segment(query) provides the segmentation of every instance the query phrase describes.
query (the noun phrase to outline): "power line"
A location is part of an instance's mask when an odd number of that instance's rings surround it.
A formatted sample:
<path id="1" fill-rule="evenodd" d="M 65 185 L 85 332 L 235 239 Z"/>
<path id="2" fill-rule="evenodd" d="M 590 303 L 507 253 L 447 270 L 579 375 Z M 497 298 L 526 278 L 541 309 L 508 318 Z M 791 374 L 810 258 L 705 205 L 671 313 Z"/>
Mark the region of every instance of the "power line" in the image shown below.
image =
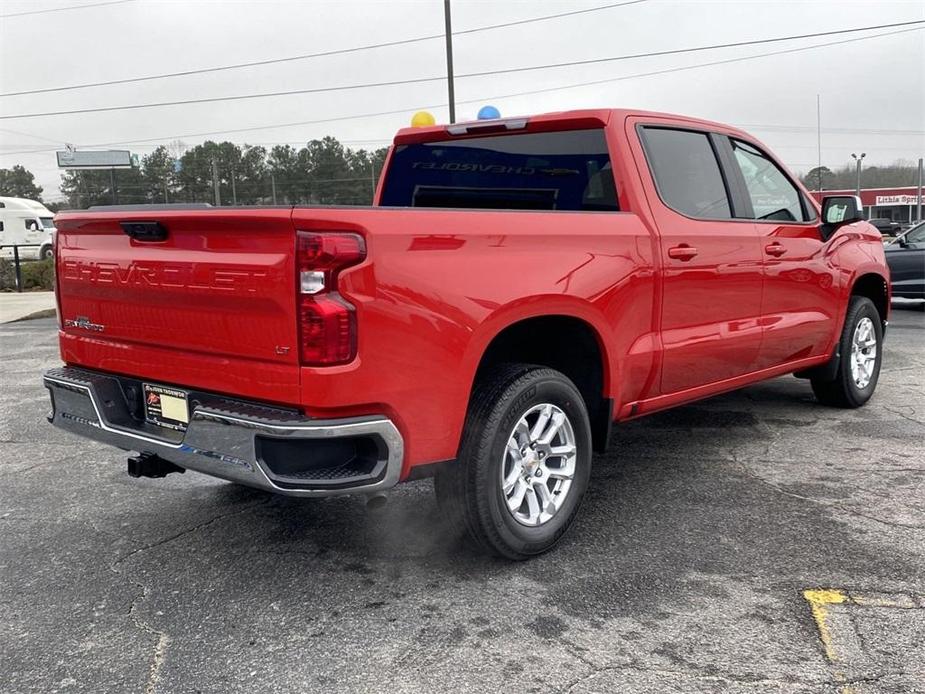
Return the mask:
<path id="1" fill-rule="evenodd" d="M 0 97 L 17 96 L 141 82 L 154 80 L 187 76 L 304 60 L 417 43 L 444 38 L 444 33 L 354 47 L 286 57 L 174 72 L 97 82 L 3 93 Z M 630 0 L 596 7 L 531 18 L 453 32 L 454 36 L 466 35 L 491 30 L 545 21 L 643 3 L 648 0 Z"/>
<path id="2" fill-rule="evenodd" d="M 443 81 L 445 76 L 440 76 L 319 88 L 313 88 L 263 93 L 181 100 L 162 102 L 58 111 L 5 115 L 0 115 L 0 120 L 17 119 L 131 110 L 160 107 L 222 102 L 361 89 L 386 86 L 394 86 L 428 82 Z M 457 79 L 488 76 L 593 64 L 648 57 L 662 56 L 771 43 L 905 26 L 925 24 L 925 20 L 911 21 L 831 31 L 730 43 L 619 56 L 495 70 L 476 72 L 458 75 Z"/>
<path id="3" fill-rule="evenodd" d="M 796 53 L 832 46 L 857 42 L 916 31 L 921 31 L 924 27 L 915 28 L 881 33 L 875 35 L 822 43 L 813 45 L 775 51 L 684 66 L 663 69 L 635 74 L 558 86 L 554 87 L 530 90 L 507 94 L 483 97 L 481 99 L 457 103 L 474 103 L 500 99 L 539 94 L 623 81 L 637 78 L 654 76 L 720 65 L 729 64 L 773 56 Z"/>
<path id="4" fill-rule="evenodd" d="M 866 128 L 823 128 L 823 132 L 833 133 L 856 134 L 872 134 L 876 135 L 887 134 L 918 135 L 925 134 L 925 130 L 882 129 Z M 798 132 L 816 132 L 816 126 L 773 125 L 755 124 L 744 124 L 740 127 L 745 127 L 767 131 Z"/>
<path id="5" fill-rule="evenodd" d="M 861 37 L 828 42 L 807 46 L 685 66 L 633 74 L 612 78 L 519 92 L 486 96 L 476 99 L 464 100 L 456 103 L 464 104 L 483 103 L 487 101 L 546 93 L 658 75 L 697 69 L 723 64 L 740 62 L 778 55 L 796 53 L 838 45 L 863 41 L 920 30 L 922 28 L 913 28 Z M 225 134 L 294 127 L 407 113 L 415 109 L 403 108 L 399 109 L 294 122 L 255 126 L 243 128 L 203 132 L 84 145 L 88 147 L 99 147 L 170 141 L 184 138 L 203 137 Z M 35 149 L 16 152 L 0 153 L 0 156 L 41 153 L 55 151 L 51 149 Z M 878 131 L 883 134 L 918 134 L 923 131 L 885 130 Z M 421 105 L 416 108 L 423 109 L 442 108 L 446 103 Z M 847 133 L 855 133 L 853 129 L 831 129 L 825 128 L 826 132 L 843 131 Z M 772 127 L 785 129 L 790 126 L 740 126 L 744 127 Z M 804 126 L 796 126 L 796 130 L 801 130 Z"/>
<path id="6" fill-rule="evenodd" d="M 23 136 L 55 143 L 60 143 L 60 140 L 53 139 L 16 130 L 5 128 L 0 128 L 0 131 L 4 132 L 11 133 Z"/>
<path id="7" fill-rule="evenodd" d="M 102 6 L 122 4 L 138 1 L 136 0 L 109 0 L 109 1 L 73 6 L 56 8 L 52 8 L 14 13 L 4 14 L 0 15 L 0 19 L 4 19 L 32 15 L 37 15 L 65 11 L 78 10 Z"/>

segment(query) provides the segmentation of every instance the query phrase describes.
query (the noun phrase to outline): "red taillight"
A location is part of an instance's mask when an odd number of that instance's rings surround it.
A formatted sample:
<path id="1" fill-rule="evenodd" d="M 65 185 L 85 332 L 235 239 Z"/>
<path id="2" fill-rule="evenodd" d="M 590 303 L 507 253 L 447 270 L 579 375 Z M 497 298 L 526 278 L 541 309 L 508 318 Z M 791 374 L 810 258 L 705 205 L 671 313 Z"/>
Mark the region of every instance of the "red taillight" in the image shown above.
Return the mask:
<path id="1" fill-rule="evenodd" d="M 348 233 L 298 231 L 297 236 L 297 286 L 299 293 L 300 346 L 301 363 L 308 365 L 322 366 L 346 363 L 355 358 L 357 349 L 357 327 L 354 307 L 337 293 L 336 278 L 340 270 L 363 261 L 367 252 L 362 236 Z"/>
<path id="2" fill-rule="evenodd" d="M 300 270 L 327 271 L 332 271 L 352 265 L 362 260 L 365 256 L 365 243 L 361 236 L 349 233 L 316 233 L 300 231 L 297 237 L 297 254 Z"/>

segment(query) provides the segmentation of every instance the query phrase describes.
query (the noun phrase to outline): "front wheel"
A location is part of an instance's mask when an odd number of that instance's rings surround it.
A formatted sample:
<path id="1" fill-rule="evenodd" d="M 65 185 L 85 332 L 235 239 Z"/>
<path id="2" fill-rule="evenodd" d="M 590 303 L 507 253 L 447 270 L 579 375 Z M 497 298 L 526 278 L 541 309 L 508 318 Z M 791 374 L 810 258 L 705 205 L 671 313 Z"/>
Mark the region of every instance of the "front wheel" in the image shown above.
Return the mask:
<path id="1" fill-rule="evenodd" d="M 39 255 L 39 260 L 46 260 L 52 258 L 54 254 L 52 246 L 44 246 L 40 248 Z"/>
<path id="2" fill-rule="evenodd" d="M 588 483 L 591 465 L 591 436 L 589 419 L 583 398 L 571 381 L 558 371 L 520 364 L 503 366 L 481 379 L 473 394 L 458 460 L 439 471 L 434 481 L 438 503 L 451 522 L 464 528 L 481 549 L 512 559 L 521 560 L 549 551 L 565 533 L 576 516 Z"/>
<path id="3" fill-rule="evenodd" d="M 870 299 L 860 296 L 852 296 L 849 305 L 840 341 L 840 359 L 835 378 L 831 380 L 811 379 L 813 392 L 821 403 L 835 407 L 856 408 L 865 404 L 873 394 L 878 381 L 882 358 L 883 329 L 879 313 Z"/>

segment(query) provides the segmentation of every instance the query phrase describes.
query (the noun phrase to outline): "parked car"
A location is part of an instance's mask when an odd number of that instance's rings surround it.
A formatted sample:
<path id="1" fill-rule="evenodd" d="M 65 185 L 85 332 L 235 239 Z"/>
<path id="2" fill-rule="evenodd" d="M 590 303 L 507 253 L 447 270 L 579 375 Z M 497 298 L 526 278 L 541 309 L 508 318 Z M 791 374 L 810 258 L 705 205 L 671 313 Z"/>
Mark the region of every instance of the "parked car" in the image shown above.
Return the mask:
<path id="1" fill-rule="evenodd" d="M 58 214 L 57 268 L 61 356 L 66 365 L 46 373 L 54 426 L 131 451 L 129 474 L 154 477 L 189 469 L 281 494 L 304 497 L 363 494 L 375 500 L 400 481 L 433 476 L 439 505 L 481 548 L 516 560 L 550 549 L 570 527 L 589 483 L 593 449 L 605 450 L 615 424 L 791 372 L 808 379 L 820 403 L 857 408 L 873 396 L 891 300 L 881 235 L 864 218 L 858 197 L 825 197 L 821 212 L 798 181 L 762 144 L 741 130 L 703 120 L 627 110 L 589 110 L 400 130 L 390 148 L 373 207 L 178 209 L 158 206 L 92 209 Z"/>
<path id="2" fill-rule="evenodd" d="M 52 213 L 40 202 L 23 198 L 0 197 L 0 257 L 10 258 L 14 257 L 13 245 L 26 246 L 18 249 L 19 257 L 25 259 L 48 258 L 52 256 L 55 230 Z"/>
<path id="3" fill-rule="evenodd" d="M 893 296 L 912 299 L 925 299 L 925 221 L 913 227 L 902 234 L 885 247 L 886 260 L 890 269 L 893 292 Z"/>
<path id="4" fill-rule="evenodd" d="M 888 218 L 874 218 L 869 220 L 870 224 L 877 228 L 883 236 L 896 237 L 902 230 L 901 224 Z"/>

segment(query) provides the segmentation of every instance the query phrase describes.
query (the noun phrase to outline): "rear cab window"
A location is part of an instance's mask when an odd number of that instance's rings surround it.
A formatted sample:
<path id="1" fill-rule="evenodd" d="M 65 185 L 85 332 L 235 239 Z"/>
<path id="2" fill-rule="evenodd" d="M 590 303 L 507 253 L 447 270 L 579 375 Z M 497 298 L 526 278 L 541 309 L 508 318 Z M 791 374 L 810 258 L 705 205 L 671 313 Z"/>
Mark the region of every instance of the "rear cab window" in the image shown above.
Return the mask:
<path id="1" fill-rule="evenodd" d="M 397 145 L 393 152 L 379 204 L 383 206 L 450 208 L 574 211 L 620 211 L 610 158 L 603 128 L 554 132 L 508 134 Z"/>

